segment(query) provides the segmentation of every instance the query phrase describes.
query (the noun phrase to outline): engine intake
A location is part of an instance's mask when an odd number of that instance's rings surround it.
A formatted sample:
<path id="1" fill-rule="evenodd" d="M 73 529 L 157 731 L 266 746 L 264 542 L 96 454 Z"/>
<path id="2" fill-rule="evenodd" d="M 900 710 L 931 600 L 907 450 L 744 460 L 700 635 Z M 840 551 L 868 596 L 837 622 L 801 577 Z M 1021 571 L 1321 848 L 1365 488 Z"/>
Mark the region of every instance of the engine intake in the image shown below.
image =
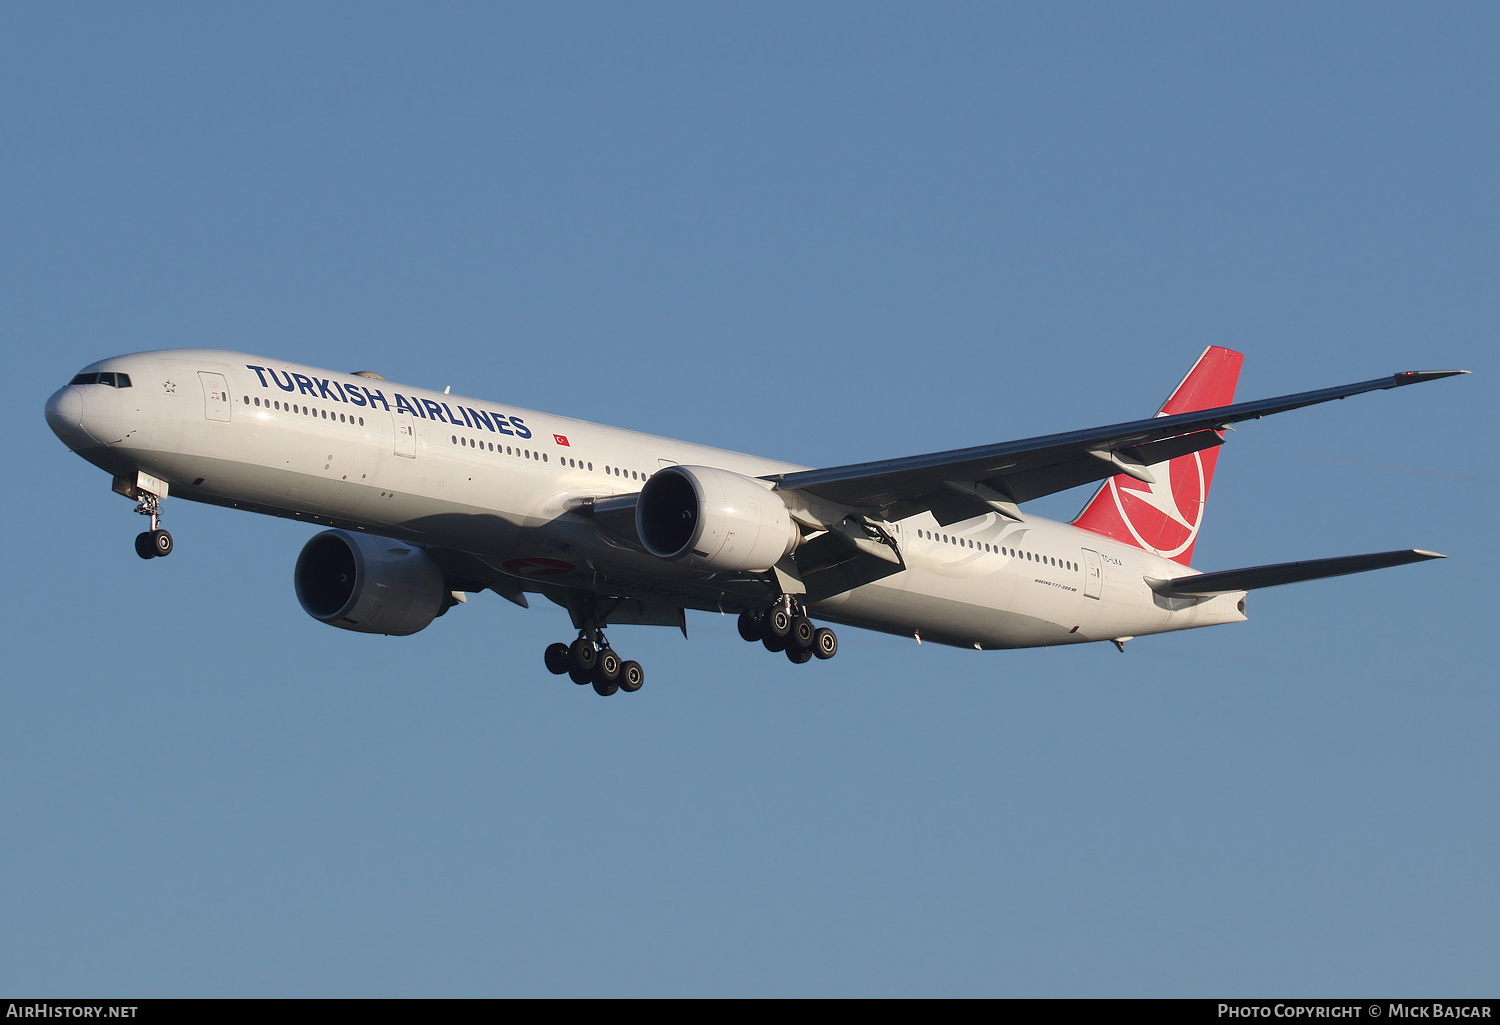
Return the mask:
<path id="1" fill-rule="evenodd" d="M 424 551 L 392 539 L 331 529 L 314 536 L 303 548 L 296 562 L 294 581 L 299 604 L 311 617 L 330 625 L 351 631 L 403 636 L 422 630 L 446 609 L 448 596 L 441 568 Z"/>
<path id="2" fill-rule="evenodd" d="M 671 466 L 658 471 L 643 486 L 636 507 L 636 530 L 647 550 L 657 557 L 716 572 L 764 572 L 797 546 L 801 538 L 782 499 L 764 482 L 718 468 L 699 466 Z"/>

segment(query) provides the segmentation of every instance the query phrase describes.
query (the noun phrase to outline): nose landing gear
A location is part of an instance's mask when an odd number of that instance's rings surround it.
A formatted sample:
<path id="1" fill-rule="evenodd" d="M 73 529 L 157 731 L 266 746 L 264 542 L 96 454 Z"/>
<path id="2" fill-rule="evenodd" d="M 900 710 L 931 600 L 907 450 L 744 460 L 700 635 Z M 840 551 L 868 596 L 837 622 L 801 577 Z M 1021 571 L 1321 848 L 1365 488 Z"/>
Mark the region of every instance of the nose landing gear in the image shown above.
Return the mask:
<path id="1" fill-rule="evenodd" d="M 170 556 L 174 546 L 172 536 L 160 526 L 160 511 L 161 495 L 142 486 L 147 480 L 147 475 L 141 474 L 139 483 L 131 484 L 128 478 L 116 478 L 114 490 L 138 501 L 135 512 L 150 517 L 150 529 L 137 535 L 134 544 L 136 552 L 141 559 Z M 165 484 L 150 478 L 151 483 L 159 486 L 160 491 L 163 495 L 166 490 Z"/>

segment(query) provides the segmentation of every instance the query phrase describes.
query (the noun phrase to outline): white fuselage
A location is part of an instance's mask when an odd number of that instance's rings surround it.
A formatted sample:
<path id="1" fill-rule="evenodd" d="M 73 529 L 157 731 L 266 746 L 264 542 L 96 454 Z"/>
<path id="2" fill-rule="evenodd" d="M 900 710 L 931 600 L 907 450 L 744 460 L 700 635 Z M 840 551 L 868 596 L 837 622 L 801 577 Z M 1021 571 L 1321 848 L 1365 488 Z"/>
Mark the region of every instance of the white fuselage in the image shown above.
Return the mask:
<path id="1" fill-rule="evenodd" d="M 48 419 L 71 448 L 110 473 L 133 478 L 139 470 L 169 483 L 170 495 L 375 534 L 471 555 L 526 590 L 566 587 L 705 610 L 733 611 L 763 604 L 763 593 L 740 579 L 718 581 L 624 544 L 576 509 L 579 499 L 636 493 L 655 471 L 672 463 L 713 466 L 755 479 L 805 469 L 796 465 L 374 379 L 225 351 L 179 350 L 115 357 L 85 369 L 130 374 L 128 389 L 87 383 L 62 389 L 48 403 Z M 928 513 L 889 525 L 905 569 L 810 605 L 812 615 L 836 622 L 965 647 L 1008 648 L 1113 639 L 1243 620 L 1243 593 L 1201 599 L 1161 598 L 1144 581 L 1184 575 L 1183 565 L 1066 524 L 1028 515 L 1021 523 L 994 513 L 943 527 Z"/>

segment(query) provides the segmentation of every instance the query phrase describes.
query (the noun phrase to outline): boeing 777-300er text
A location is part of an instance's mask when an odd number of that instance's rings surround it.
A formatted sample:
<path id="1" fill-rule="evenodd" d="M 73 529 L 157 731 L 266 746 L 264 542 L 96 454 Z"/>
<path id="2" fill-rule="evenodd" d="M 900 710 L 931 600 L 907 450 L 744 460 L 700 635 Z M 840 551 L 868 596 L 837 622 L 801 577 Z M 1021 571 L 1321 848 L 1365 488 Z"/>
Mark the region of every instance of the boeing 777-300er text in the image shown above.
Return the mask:
<path id="1" fill-rule="evenodd" d="M 1231 424 L 1348 396 L 1451 376 L 1465 371 L 1411 372 L 1270 399 L 1233 403 L 1242 354 L 1210 346 L 1152 418 L 1060 434 L 867 463 L 815 469 L 388 382 L 375 372 L 337 373 L 229 351 L 179 350 L 120 356 L 91 364 L 47 400 L 46 421 L 71 449 L 112 476 L 114 488 L 151 519 L 135 546 L 144 559 L 170 554 L 174 542 L 158 521 L 167 495 L 325 525 L 303 548 L 294 566 L 295 594 L 309 616 L 340 629 L 397 636 L 418 632 L 473 592 L 490 589 L 523 608 L 538 593 L 567 608 L 578 637 L 546 648 L 545 666 L 603 694 L 640 689 L 643 670 L 612 651 L 603 631 L 613 623 L 685 626 L 684 609 L 737 613 L 741 636 L 797 663 L 834 656 L 839 640 L 812 618 L 957 646 L 996 649 L 1105 641 L 1243 620 L 1248 590 L 1438 558 L 1436 552 L 1406 550 L 1203 573 L 1189 567 L 1224 432 Z M 1099 481 L 1103 483 L 1074 522 L 1058 523 L 1021 511 L 1028 500 Z"/>

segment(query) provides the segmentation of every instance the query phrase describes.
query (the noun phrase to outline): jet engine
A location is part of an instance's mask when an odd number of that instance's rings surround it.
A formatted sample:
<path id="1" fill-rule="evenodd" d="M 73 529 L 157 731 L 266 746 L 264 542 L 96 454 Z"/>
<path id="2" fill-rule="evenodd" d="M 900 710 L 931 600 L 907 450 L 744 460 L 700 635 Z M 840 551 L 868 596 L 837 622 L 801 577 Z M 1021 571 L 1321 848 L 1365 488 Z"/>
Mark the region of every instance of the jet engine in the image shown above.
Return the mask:
<path id="1" fill-rule="evenodd" d="M 314 536 L 303 548 L 296 563 L 294 578 L 298 601 L 310 616 L 330 625 L 352 631 L 391 635 L 410 635 L 423 629 L 447 608 L 449 595 L 440 566 L 422 550 L 392 539 L 331 529 Z"/>
<path id="2" fill-rule="evenodd" d="M 725 470 L 701 466 L 671 466 L 658 471 L 643 485 L 636 507 L 636 530 L 647 550 L 656 557 L 715 572 L 765 572 L 795 548 L 801 537 L 783 501 L 766 483 Z"/>

